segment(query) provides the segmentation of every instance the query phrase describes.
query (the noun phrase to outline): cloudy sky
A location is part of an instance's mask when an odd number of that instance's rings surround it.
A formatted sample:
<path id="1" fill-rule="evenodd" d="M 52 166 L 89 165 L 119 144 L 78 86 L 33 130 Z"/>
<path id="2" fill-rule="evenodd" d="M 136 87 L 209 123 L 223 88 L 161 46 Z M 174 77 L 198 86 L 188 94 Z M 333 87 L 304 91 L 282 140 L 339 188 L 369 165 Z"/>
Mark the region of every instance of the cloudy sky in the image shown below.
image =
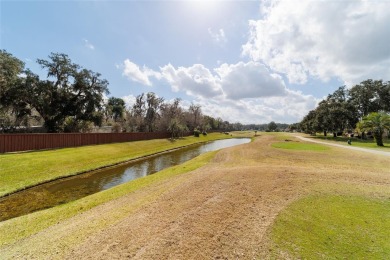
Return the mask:
<path id="1" fill-rule="evenodd" d="M 25 62 L 26 66 L 43 77 L 45 76 L 35 62 L 37 58 L 47 58 L 51 52 L 67 53 L 74 63 L 102 74 L 109 82 L 110 96 L 121 97 L 131 104 L 136 96 L 144 92 L 153 92 L 169 101 L 176 97 L 181 98 L 183 105 L 198 104 L 202 106 L 203 113 L 232 122 L 251 123 L 267 123 L 271 121 L 290 123 L 297 122 L 324 97 L 342 85 L 352 86 L 368 78 L 390 80 L 390 1 L 381 0 L 327 1 L 314 0 L 256 1 L 125 1 L 66 1 L 0 0 L 0 48 L 6 50 Z"/>

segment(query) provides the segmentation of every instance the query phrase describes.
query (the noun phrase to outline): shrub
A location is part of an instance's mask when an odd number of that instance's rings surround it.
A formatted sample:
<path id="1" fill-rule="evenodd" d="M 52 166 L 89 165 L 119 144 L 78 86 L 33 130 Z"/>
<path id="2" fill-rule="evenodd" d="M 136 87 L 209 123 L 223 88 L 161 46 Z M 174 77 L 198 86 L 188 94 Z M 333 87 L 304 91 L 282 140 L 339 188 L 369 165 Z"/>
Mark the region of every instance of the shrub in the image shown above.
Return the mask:
<path id="1" fill-rule="evenodd" d="M 197 129 L 194 130 L 194 135 L 195 137 L 199 137 L 201 132 Z"/>

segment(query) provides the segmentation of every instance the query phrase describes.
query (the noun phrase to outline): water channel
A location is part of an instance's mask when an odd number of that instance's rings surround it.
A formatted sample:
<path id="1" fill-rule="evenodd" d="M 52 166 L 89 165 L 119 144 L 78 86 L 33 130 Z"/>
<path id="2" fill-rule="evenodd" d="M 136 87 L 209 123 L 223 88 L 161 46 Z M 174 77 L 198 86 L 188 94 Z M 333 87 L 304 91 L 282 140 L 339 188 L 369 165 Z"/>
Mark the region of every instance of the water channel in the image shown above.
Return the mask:
<path id="1" fill-rule="evenodd" d="M 202 144 L 194 145 L 167 153 L 158 155 L 142 160 L 127 163 L 119 166 L 91 172 L 47 183 L 15 193 L 0 199 L 0 221 L 2 221 L 19 216 L 79 199 L 84 197 L 110 188 L 129 181 L 155 173 L 169 167 L 180 164 L 206 152 L 212 151 L 250 142 L 250 138 L 236 138 L 234 139 L 224 139 Z"/>

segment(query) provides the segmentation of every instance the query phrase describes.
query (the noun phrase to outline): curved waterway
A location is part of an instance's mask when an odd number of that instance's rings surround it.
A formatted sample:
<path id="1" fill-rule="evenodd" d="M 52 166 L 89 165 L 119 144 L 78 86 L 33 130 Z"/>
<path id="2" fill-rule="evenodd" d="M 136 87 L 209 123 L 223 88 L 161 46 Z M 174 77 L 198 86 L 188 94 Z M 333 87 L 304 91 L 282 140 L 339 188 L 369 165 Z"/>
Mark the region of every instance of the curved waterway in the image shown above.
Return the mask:
<path id="1" fill-rule="evenodd" d="M 47 183 L 15 193 L 0 199 L 0 221 L 2 221 L 19 216 L 79 199 L 84 197 L 110 188 L 129 181 L 155 173 L 169 167 L 180 164 L 206 152 L 212 151 L 250 142 L 249 138 L 229 139 L 219 140 L 203 144 L 194 145 L 167 153 L 161 154 L 141 160 L 102 170 L 94 171 L 63 179 Z"/>

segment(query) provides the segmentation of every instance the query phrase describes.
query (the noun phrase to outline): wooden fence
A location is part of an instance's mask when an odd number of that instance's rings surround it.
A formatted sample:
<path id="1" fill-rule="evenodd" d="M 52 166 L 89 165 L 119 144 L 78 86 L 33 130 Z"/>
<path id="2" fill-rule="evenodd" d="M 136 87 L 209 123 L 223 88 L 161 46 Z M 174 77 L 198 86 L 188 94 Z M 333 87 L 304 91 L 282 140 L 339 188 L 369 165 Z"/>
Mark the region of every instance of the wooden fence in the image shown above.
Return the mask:
<path id="1" fill-rule="evenodd" d="M 69 133 L 47 134 L 0 134 L 0 153 L 37 150 L 60 148 L 81 146 L 88 145 L 106 144 L 111 143 L 156 139 L 169 138 L 171 134 L 164 132 L 144 132 L 142 133 Z"/>

